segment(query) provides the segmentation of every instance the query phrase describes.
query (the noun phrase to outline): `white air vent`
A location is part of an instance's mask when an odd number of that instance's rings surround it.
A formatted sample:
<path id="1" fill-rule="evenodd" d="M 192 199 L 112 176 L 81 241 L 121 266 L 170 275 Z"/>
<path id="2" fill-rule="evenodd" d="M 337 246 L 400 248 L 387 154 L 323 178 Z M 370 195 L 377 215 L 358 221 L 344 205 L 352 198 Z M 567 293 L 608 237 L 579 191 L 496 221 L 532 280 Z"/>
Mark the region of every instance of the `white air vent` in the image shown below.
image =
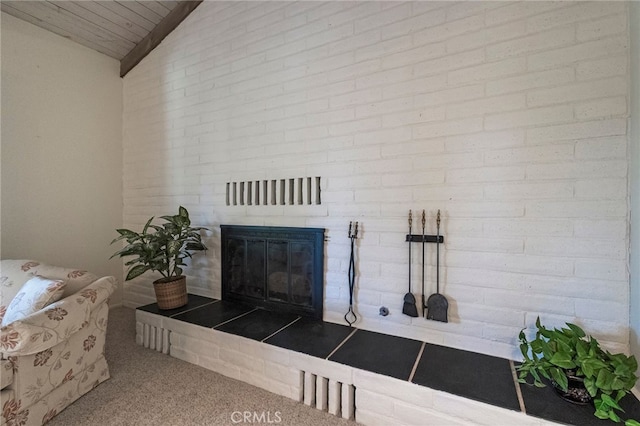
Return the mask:
<path id="1" fill-rule="evenodd" d="M 231 182 L 227 182 L 226 187 L 226 206 L 245 205 L 304 205 L 321 204 L 321 177 L 298 177 L 300 178 L 276 179 L 272 179 L 252 181 Z"/>
<path id="2" fill-rule="evenodd" d="M 168 355 L 170 348 L 170 330 L 157 327 L 144 323 L 138 322 L 136 327 L 141 328 L 137 334 L 138 343 L 146 348 L 153 349 Z"/>
<path id="3" fill-rule="evenodd" d="M 302 399 L 305 404 L 345 419 L 355 420 L 355 387 L 351 384 L 344 383 L 305 371 L 303 374 Z"/>

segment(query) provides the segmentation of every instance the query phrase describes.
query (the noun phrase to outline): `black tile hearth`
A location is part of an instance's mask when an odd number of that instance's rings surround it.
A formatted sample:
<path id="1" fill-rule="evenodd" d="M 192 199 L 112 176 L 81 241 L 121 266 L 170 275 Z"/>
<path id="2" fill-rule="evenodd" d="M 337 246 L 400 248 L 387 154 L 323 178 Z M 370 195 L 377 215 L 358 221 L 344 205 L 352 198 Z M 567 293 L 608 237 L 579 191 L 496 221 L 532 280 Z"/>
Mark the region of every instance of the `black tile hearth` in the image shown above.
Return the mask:
<path id="1" fill-rule="evenodd" d="M 188 294 L 188 301 L 187 305 L 178 308 L 166 310 L 159 309 L 157 303 L 154 303 L 139 307 L 137 309 L 147 312 L 167 317 L 172 317 L 176 315 L 184 312 L 191 309 L 216 301 L 217 299 L 210 298 L 192 294 Z"/>
<path id="2" fill-rule="evenodd" d="M 137 308 L 144 311 L 260 341 L 286 349 L 304 353 L 315 357 L 326 358 L 335 350 L 328 359 L 343 364 L 403 380 L 408 380 L 418 357 L 423 342 L 349 327 L 298 316 L 293 314 L 283 314 L 250 307 L 227 301 L 222 301 L 189 294 L 189 305 L 172 310 L 158 310 L 156 303 Z M 412 379 L 413 383 L 508 409 L 521 411 L 509 360 L 426 343 Z M 548 420 L 570 425 L 583 426 L 615 425 L 610 421 L 600 420 L 593 415 L 593 406 L 574 405 L 561 399 L 551 387 L 539 388 L 520 384 L 526 414 Z M 640 419 L 640 403 L 634 395 L 627 395 L 620 404 L 626 412 L 621 414 L 622 419 Z"/>
<path id="3" fill-rule="evenodd" d="M 550 384 L 543 388 L 539 388 L 532 385 L 520 384 L 520 388 L 522 393 L 525 407 L 527 414 L 537 417 L 562 423 L 579 426 L 590 426 L 615 425 L 613 421 L 601 420 L 594 416 L 595 407 L 591 404 L 583 405 L 579 405 L 565 401 L 555 391 Z M 624 413 L 617 412 L 623 420 L 630 419 L 640 420 L 640 403 L 636 397 L 632 394 L 627 394 L 620 402 L 620 406 L 624 409 Z"/>
<path id="4" fill-rule="evenodd" d="M 415 340 L 362 330 L 358 330 L 328 359 L 339 363 L 404 380 L 408 380 L 418 355 L 422 342 Z"/>
<path id="5" fill-rule="evenodd" d="M 636 421 L 640 421 L 640 401 L 632 394 L 627 394 L 620 402 L 620 406 L 624 409 L 624 413 L 619 415 L 622 419 L 635 419 Z"/>
<path id="6" fill-rule="evenodd" d="M 591 405 L 579 405 L 567 402 L 560 398 L 550 385 L 541 389 L 532 385 L 519 384 L 522 394 L 526 411 L 528 415 L 572 425 L 589 426 L 597 426 L 605 424 L 614 424 L 613 422 L 603 421 L 594 416 L 594 407 Z"/>
<path id="7" fill-rule="evenodd" d="M 509 409 L 520 411 L 518 399 L 509 361 L 505 359 L 485 355 L 427 343 L 424 350 L 412 381 L 417 384 Z"/>
<path id="8" fill-rule="evenodd" d="M 268 337 L 277 331 L 299 318 L 299 316 L 292 314 L 282 314 L 268 311 L 261 309 L 257 309 L 249 313 L 215 328 L 217 330 L 261 341 Z"/>
<path id="9" fill-rule="evenodd" d="M 325 358 L 350 334 L 355 330 L 347 326 L 310 319 L 302 318 L 264 342 L 266 343 L 321 358 Z"/>
<path id="10" fill-rule="evenodd" d="M 174 316 L 172 318 L 205 327 L 214 327 L 239 316 L 251 311 L 255 308 L 233 303 L 223 301 L 207 304 Z"/>

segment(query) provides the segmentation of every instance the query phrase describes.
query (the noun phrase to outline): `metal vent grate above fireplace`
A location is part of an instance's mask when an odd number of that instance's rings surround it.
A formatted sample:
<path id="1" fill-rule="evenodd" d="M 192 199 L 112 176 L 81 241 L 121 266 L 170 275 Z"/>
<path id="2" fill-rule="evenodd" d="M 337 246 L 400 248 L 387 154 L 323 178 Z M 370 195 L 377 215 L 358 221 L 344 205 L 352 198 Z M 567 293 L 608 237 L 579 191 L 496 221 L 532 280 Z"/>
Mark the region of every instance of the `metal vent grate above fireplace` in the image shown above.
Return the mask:
<path id="1" fill-rule="evenodd" d="M 323 311 L 324 247 L 324 228 L 307 228 L 221 225 L 222 277 L 222 299 L 264 308 L 269 310 L 313 317 L 321 319 Z"/>

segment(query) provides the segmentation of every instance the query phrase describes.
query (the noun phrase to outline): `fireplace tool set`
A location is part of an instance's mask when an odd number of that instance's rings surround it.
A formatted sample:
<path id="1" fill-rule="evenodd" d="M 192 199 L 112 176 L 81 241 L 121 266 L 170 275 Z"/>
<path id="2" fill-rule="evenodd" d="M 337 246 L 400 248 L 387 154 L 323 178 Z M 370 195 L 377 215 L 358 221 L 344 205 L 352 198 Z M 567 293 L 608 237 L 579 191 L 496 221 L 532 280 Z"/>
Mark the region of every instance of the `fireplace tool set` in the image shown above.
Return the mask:
<path id="1" fill-rule="evenodd" d="M 357 238 L 358 230 L 358 222 L 355 222 L 355 227 L 353 227 L 353 223 L 351 221 L 349 225 L 348 237 L 351 241 L 350 261 L 348 270 L 349 292 L 349 308 L 347 312 L 344 317 L 345 321 L 349 324 L 350 328 L 357 320 L 357 317 L 353 309 L 353 296 L 355 281 L 355 245 L 354 243 Z"/>
<path id="2" fill-rule="evenodd" d="M 437 235 L 425 235 L 426 217 L 425 209 L 422 213 L 421 221 L 422 227 L 422 234 L 412 234 L 412 213 L 410 209 L 408 218 L 409 228 L 409 233 L 406 237 L 406 241 L 409 242 L 409 292 L 405 294 L 402 312 L 406 315 L 413 317 L 419 316 L 416 306 L 416 301 L 415 297 L 412 293 L 411 278 L 412 261 L 411 250 L 411 243 L 417 242 L 422 244 L 422 289 L 421 304 L 422 315 L 427 319 L 443 322 L 448 322 L 448 301 L 444 295 L 440 293 L 439 282 L 439 245 L 444 242 L 444 237 L 440 235 L 440 210 L 438 210 L 436 218 Z M 425 243 L 436 243 L 436 293 L 430 295 L 425 302 Z"/>
<path id="3" fill-rule="evenodd" d="M 415 297 L 412 292 L 411 281 L 411 274 L 412 268 L 411 264 L 412 259 L 411 250 L 411 244 L 409 244 L 409 279 L 408 292 L 404 295 L 403 312 L 406 315 L 413 317 L 418 317 L 418 312 L 416 306 L 416 301 Z M 412 234 L 412 213 L 410 209 L 408 218 L 409 228 L 409 236 L 413 235 Z"/>

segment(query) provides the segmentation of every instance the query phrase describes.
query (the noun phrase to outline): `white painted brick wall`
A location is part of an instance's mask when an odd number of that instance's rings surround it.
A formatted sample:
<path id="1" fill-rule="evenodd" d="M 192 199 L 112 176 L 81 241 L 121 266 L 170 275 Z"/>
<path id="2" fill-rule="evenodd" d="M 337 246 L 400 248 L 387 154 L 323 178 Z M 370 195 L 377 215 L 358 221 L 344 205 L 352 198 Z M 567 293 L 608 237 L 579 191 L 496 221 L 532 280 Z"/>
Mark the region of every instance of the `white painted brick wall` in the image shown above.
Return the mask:
<path id="1" fill-rule="evenodd" d="M 360 327 L 457 346 L 500 356 L 517 357 L 516 331 L 533 323 L 538 314 L 549 323 L 577 322 L 608 343 L 625 349 L 628 342 L 628 132 L 628 5 L 623 2 L 407 2 L 335 2 L 319 3 L 205 2 L 124 79 L 124 222 L 127 227 L 141 227 L 149 216 L 172 213 L 181 203 L 191 211 L 194 223 L 212 228 L 206 239 L 212 250 L 196 255 L 188 272 L 191 292 L 220 297 L 219 224 L 237 224 L 326 227 L 330 239 L 327 243 L 325 320 L 341 322 L 348 303 L 348 222 L 358 220 L 363 231 L 358 244 L 358 278 L 355 298 Z M 407 287 L 407 210 L 428 211 L 427 233 L 435 233 L 435 211 L 443 212 L 442 232 L 446 241 L 441 251 L 441 288 L 450 300 L 450 323 L 442 324 L 401 315 L 402 297 Z M 322 206 L 225 205 L 226 182 L 322 176 Z M 147 276 L 125 284 L 126 304 L 133 306 L 154 301 Z M 428 245 L 427 295 L 434 291 L 434 246 Z M 414 294 L 420 294 L 420 246 L 414 246 Z M 388 318 L 377 315 L 381 303 L 391 309 Z"/>

